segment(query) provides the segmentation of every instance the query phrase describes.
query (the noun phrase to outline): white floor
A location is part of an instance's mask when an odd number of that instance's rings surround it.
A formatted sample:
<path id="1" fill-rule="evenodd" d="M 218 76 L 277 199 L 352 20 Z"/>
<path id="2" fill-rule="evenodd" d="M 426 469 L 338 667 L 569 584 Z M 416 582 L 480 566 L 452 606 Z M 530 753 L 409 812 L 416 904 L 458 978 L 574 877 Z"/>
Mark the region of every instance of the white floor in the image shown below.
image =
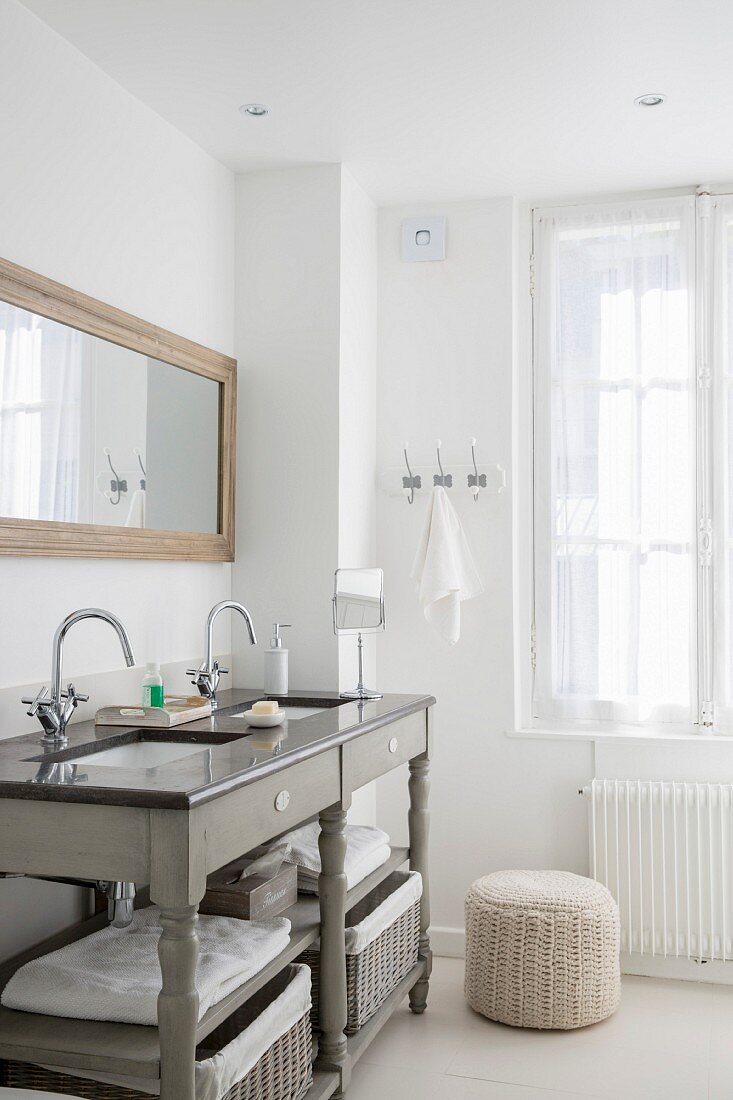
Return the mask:
<path id="1" fill-rule="evenodd" d="M 462 995 L 463 961 L 436 959 L 427 1011 L 421 1018 L 412 1015 L 406 1005 L 395 1014 L 355 1068 L 348 1100 L 574 1100 L 595 1098 L 633 1100 L 733 1100 L 733 987 L 631 977 L 624 978 L 622 1004 L 612 1019 L 576 1032 L 538 1032 L 508 1028 L 483 1019 L 466 1007 Z"/>

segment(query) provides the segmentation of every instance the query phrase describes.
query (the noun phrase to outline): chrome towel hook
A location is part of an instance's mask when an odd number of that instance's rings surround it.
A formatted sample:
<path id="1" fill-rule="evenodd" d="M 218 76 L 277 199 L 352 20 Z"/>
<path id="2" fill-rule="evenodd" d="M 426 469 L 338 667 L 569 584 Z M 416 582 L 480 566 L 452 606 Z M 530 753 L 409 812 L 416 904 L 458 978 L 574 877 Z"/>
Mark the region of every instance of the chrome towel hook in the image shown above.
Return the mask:
<path id="1" fill-rule="evenodd" d="M 404 459 L 408 472 L 408 477 L 403 476 L 402 480 L 403 484 L 403 491 L 407 497 L 409 505 L 413 504 L 415 489 L 420 489 L 422 486 L 420 474 L 414 477 L 407 457 L 408 443 L 406 440 L 402 445 Z"/>
<path id="2" fill-rule="evenodd" d="M 133 448 L 133 452 L 136 456 L 143 476 L 140 480 L 140 488 L 145 491 L 146 488 L 146 476 L 147 478 L 145 467 L 142 460 L 140 447 Z"/>
<path id="3" fill-rule="evenodd" d="M 114 506 L 119 505 L 122 493 L 127 493 L 127 481 L 120 478 L 111 460 L 111 452 L 109 448 L 105 447 L 104 452 L 107 458 L 110 470 L 113 476 L 110 485 L 110 489 L 103 494 L 110 502 Z"/>
<path id="4" fill-rule="evenodd" d="M 486 474 L 479 474 L 475 456 L 476 439 L 472 438 L 470 442 L 474 472 L 473 474 L 469 474 L 467 480 L 468 486 L 471 490 L 475 502 L 477 502 L 479 494 L 481 488 L 486 488 L 487 484 L 487 478 Z"/>
<path id="5" fill-rule="evenodd" d="M 436 449 L 437 461 L 440 473 L 433 476 L 433 482 L 434 486 L 442 486 L 448 488 L 452 487 L 453 481 L 452 474 L 445 474 L 442 465 L 440 453 L 442 445 L 442 442 L 439 438 L 436 442 Z"/>

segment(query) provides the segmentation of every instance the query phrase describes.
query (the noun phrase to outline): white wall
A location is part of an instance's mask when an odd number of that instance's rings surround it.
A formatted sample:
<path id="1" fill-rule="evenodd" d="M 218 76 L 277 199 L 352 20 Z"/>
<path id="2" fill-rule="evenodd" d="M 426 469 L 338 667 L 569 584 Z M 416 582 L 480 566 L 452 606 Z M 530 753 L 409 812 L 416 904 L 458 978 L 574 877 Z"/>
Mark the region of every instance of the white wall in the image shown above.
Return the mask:
<path id="1" fill-rule="evenodd" d="M 339 405 L 339 530 L 338 567 L 347 568 L 376 566 L 376 380 L 377 358 L 377 209 L 347 170 L 342 170 L 341 215 L 341 297 Z M 339 686 L 342 691 L 353 688 L 358 680 L 357 640 L 351 636 L 339 638 Z M 377 639 L 372 635 L 365 635 L 365 674 L 368 685 L 376 682 L 376 661 Z"/>
<path id="2" fill-rule="evenodd" d="M 262 684 L 262 654 L 275 620 L 294 624 L 284 635 L 289 654 L 291 689 L 336 689 L 338 682 L 337 648 L 331 622 L 332 577 L 338 554 L 341 167 L 335 166 L 261 172 L 237 178 L 236 356 L 239 364 L 238 390 L 237 559 L 233 569 L 233 595 L 252 611 L 260 645 L 250 648 L 238 623 L 232 635 L 237 683 Z"/>
<path id="3" fill-rule="evenodd" d="M 339 405 L 339 511 L 338 566 L 345 568 L 376 565 L 376 413 L 377 359 L 377 209 L 346 169 L 341 170 L 341 247 L 340 266 L 341 288 Z M 352 690 L 358 679 L 357 645 L 355 636 L 343 636 L 338 639 L 339 690 Z M 376 784 L 370 784 L 354 795 L 350 819 L 361 824 L 374 823 L 376 816 Z M 377 653 L 380 636 L 364 635 L 364 655 L 365 681 L 370 687 L 377 684 Z"/>
<path id="4" fill-rule="evenodd" d="M 8 259 L 223 352 L 233 352 L 234 181 L 231 174 L 122 89 L 83 56 L 13 0 L 0 0 L 0 129 L 3 145 L 3 169 L 0 173 L 0 253 Z M 119 613 L 128 628 L 139 660 L 187 661 L 202 654 L 205 615 L 212 603 L 230 594 L 230 566 L 218 564 L 19 558 L 1 558 L 0 563 L 0 717 L 4 736 L 32 729 L 15 697 L 15 686 L 48 679 L 52 631 L 65 614 L 79 606 L 97 604 Z M 0 883 L 0 925 L 13 931 L 2 947 L 8 952 L 51 931 L 78 913 L 77 896 L 59 888 Z M 122 662 L 116 637 L 108 627 L 84 623 L 69 635 L 64 670 L 82 686 L 84 676 L 117 670 Z M 24 893 L 33 893 L 35 926 L 26 923 Z M 228 625 L 222 625 L 216 648 L 229 651 Z M 137 694 L 139 670 L 132 670 L 124 682 Z M 93 704 L 112 702 L 100 694 Z"/>
<path id="5" fill-rule="evenodd" d="M 146 526 L 163 530 L 180 530 L 216 533 L 218 529 L 218 510 L 220 387 L 216 381 L 152 359 L 147 359 L 147 423 L 145 455 L 146 483 Z M 131 484 L 133 491 L 138 483 L 136 478 Z"/>
<path id="6" fill-rule="evenodd" d="M 237 245 L 237 356 L 239 363 L 239 417 L 237 535 L 239 550 L 233 572 L 233 595 L 250 607 L 261 645 L 252 650 L 235 626 L 232 638 L 237 683 L 262 684 L 262 656 L 273 620 L 293 623 L 284 640 L 289 649 L 290 689 L 335 690 L 356 679 L 355 638 L 335 639 L 332 623 L 333 572 L 337 566 L 375 564 L 376 273 L 376 208 L 341 165 L 255 173 L 238 178 Z M 375 819 L 374 789 L 369 787 L 355 799 L 351 818 L 366 822 Z M 374 640 L 369 639 L 369 673 L 373 675 Z"/>
<path id="7" fill-rule="evenodd" d="M 388 629 L 379 644 L 379 682 L 383 691 L 424 691 L 437 696 L 435 752 L 432 769 L 432 912 L 435 947 L 448 953 L 462 951 L 463 897 L 474 877 L 502 867 L 560 867 L 583 872 L 586 865 L 585 811 L 575 791 L 592 775 L 591 745 L 512 740 L 504 735 L 514 722 L 512 575 L 512 371 L 514 352 L 514 270 L 516 250 L 516 213 L 512 199 L 382 209 L 379 218 L 378 467 L 400 465 L 400 441 L 408 439 L 414 464 L 433 462 L 435 438 L 443 439 L 444 467 L 470 462 L 470 437 L 477 437 L 479 461 L 500 463 L 508 472 L 509 486 L 502 496 L 453 496 L 485 584 L 485 595 L 463 605 L 461 641 L 450 649 L 424 621 L 409 574 L 425 514 L 425 494 L 411 507 L 404 498 L 379 494 L 377 558 L 385 570 Z M 401 220 L 424 213 L 447 217 L 447 257 L 445 262 L 404 264 L 400 257 Z M 405 776 L 398 772 L 378 783 L 378 821 L 398 840 L 405 836 Z"/>

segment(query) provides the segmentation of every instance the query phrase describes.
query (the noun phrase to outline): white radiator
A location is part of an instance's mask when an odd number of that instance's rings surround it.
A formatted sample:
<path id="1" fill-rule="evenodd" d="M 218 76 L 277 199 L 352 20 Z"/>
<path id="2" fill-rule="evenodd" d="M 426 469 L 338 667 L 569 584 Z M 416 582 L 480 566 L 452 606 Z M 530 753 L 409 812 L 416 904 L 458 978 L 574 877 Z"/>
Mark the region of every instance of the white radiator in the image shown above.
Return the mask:
<path id="1" fill-rule="evenodd" d="M 596 780 L 582 790 L 589 803 L 589 840 L 591 876 L 607 886 L 619 905 L 622 931 L 621 950 L 631 954 L 727 962 L 733 958 L 733 907 L 731 861 L 733 849 L 733 785 L 637 780 Z"/>

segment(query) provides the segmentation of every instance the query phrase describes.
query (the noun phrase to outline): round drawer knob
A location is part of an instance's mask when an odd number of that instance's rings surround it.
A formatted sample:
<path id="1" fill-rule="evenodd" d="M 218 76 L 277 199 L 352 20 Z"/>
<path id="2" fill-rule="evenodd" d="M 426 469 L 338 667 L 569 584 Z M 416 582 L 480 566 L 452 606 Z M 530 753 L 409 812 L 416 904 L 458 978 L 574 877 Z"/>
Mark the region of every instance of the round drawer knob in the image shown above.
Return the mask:
<path id="1" fill-rule="evenodd" d="M 282 812 L 288 808 L 290 801 L 290 793 L 286 790 L 282 790 L 277 795 L 275 799 L 275 807 L 277 811 Z"/>
<path id="2" fill-rule="evenodd" d="M 398 745 L 398 741 L 396 737 L 392 737 L 388 744 L 389 752 L 393 754 L 397 751 Z"/>

